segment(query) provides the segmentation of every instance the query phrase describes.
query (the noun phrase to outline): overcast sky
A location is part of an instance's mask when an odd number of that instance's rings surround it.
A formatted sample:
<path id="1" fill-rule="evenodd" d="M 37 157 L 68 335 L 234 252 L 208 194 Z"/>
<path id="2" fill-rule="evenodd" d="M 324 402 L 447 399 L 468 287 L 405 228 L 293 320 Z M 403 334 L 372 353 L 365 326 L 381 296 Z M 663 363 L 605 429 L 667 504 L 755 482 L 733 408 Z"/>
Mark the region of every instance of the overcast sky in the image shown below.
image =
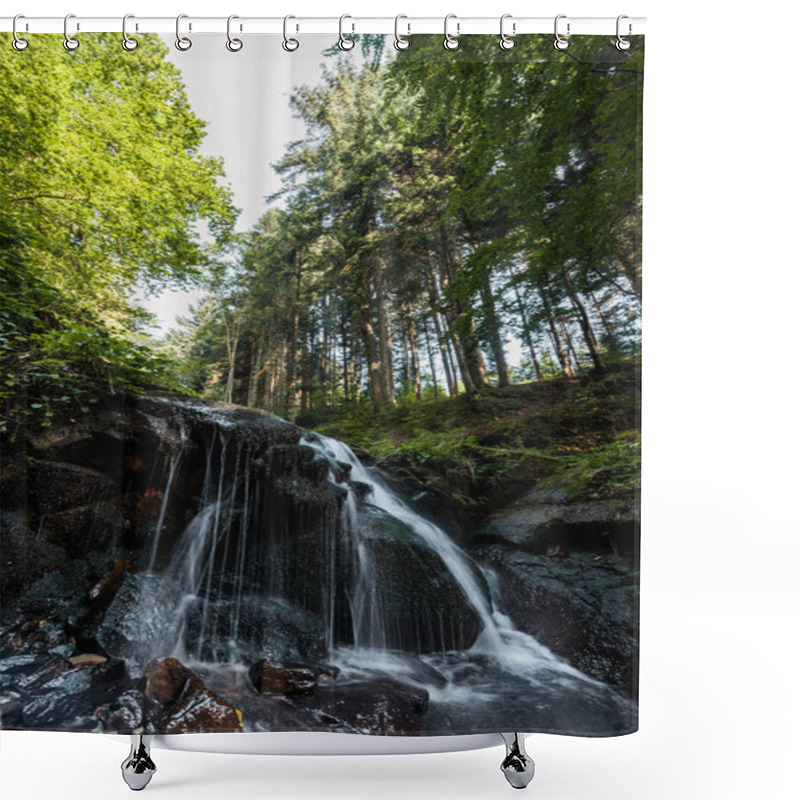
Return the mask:
<path id="1" fill-rule="evenodd" d="M 202 149 L 204 154 L 222 157 L 236 206 L 242 210 L 238 223 L 238 230 L 248 230 L 265 211 L 264 197 L 275 192 L 280 184 L 271 166 L 282 156 L 288 143 L 304 136 L 304 124 L 292 117 L 289 106 L 289 96 L 294 87 L 319 82 L 322 62 L 329 61 L 321 53 L 333 43 L 330 35 L 307 35 L 300 37 L 300 48 L 289 54 L 281 47 L 282 37 L 273 35 L 251 35 L 242 37 L 245 45 L 238 53 L 231 53 L 225 48 L 226 36 L 205 34 L 193 37 L 193 46 L 184 53 L 174 48 L 174 37 L 166 37 L 172 62 L 181 69 L 190 102 L 195 113 L 209 124 Z M 162 332 L 171 327 L 177 315 L 184 315 L 199 296 L 196 292 L 167 291 L 158 297 L 144 299 L 143 304 L 157 316 Z M 357 57 L 355 51 L 347 56 Z"/>

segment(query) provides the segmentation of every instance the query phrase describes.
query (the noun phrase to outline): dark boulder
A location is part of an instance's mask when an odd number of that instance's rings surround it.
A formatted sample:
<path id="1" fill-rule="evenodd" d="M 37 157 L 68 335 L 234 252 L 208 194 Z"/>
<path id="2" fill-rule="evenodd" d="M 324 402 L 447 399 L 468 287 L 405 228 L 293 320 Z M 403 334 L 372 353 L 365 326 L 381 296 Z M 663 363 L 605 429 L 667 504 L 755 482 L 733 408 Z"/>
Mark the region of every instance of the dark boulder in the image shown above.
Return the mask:
<path id="1" fill-rule="evenodd" d="M 296 707 L 305 709 L 313 715 L 322 729 L 340 732 L 383 735 L 415 734 L 420 732 L 420 718 L 428 709 L 428 694 L 425 690 L 397 682 L 387 677 L 360 683 L 320 686 L 312 693 L 295 696 L 286 700 Z"/>
<path id="2" fill-rule="evenodd" d="M 107 474 L 84 466 L 68 463 L 36 460 L 32 462 L 29 468 L 29 486 L 30 498 L 39 514 L 50 514 L 81 506 L 91 505 L 110 498 L 116 486 L 115 481 Z"/>
<path id="3" fill-rule="evenodd" d="M 0 623 L 12 624 L 21 613 L 17 605 L 20 597 L 43 575 L 52 568 L 67 561 L 68 557 L 64 549 L 42 539 L 31 531 L 23 518 L 16 513 L 2 512 L 0 516 Z"/>
<path id="4" fill-rule="evenodd" d="M 556 546 L 564 551 L 583 550 L 599 553 L 612 552 L 633 559 L 638 548 L 639 514 L 638 506 L 627 506 L 612 502 L 568 502 L 568 491 L 557 489 L 536 489 L 524 495 L 514 503 L 490 516 L 472 538 L 473 544 L 499 542 L 506 543 L 535 554 L 544 554 Z"/>
<path id="5" fill-rule="evenodd" d="M 207 688 L 198 676 L 174 658 L 165 658 L 151 664 L 145 674 L 146 685 L 144 691 L 146 711 L 146 731 L 167 734 L 217 732 L 237 732 L 241 730 L 241 718 L 236 709 L 213 691 Z"/>
<path id="6" fill-rule="evenodd" d="M 198 599 L 187 611 L 184 644 L 185 650 L 194 658 L 207 661 L 227 661 L 231 655 L 231 641 L 236 641 L 237 655 L 243 661 L 253 661 L 263 658 L 284 661 L 323 662 L 328 654 L 326 643 L 326 627 L 319 616 L 284 599 L 254 597 L 242 597 L 237 613 L 230 600 L 209 601 L 207 608 L 202 599 Z"/>
<path id="7" fill-rule="evenodd" d="M 450 650 L 465 650 L 473 645 L 481 629 L 480 618 L 442 558 L 404 523 L 372 507 L 364 507 L 360 513 L 359 522 L 370 560 L 370 580 L 380 612 L 384 647 L 416 653 Z M 479 571 L 474 569 L 475 581 L 487 597 L 488 589 Z"/>
<path id="8" fill-rule="evenodd" d="M 322 671 L 312 665 L 294 662 L 283 662 L 266 659 L 253 665 L 250 670 L 250 677 L 255 688 L 259 693 L 282 694 L 292 694 L 308 692 L 317 687 Z"/>
<path id="9" fill-rule="evenodd" d="M 86 638 L 96 641 L 106 654 L 127 660 L 132 673 L 138 674 L 154 654 L 170 652 L 174 647 L 177 622 L 174 604 L 181 599 L 176 587 L 170 588 L 163 578 L 144 573 L 124 571 L 116 592 L 106 606 L 95 607 L 92 612 L 82 623 L 82 633 Z"/>
<path id="10" fill-rule="evenodd" d="M 610 554 L 599 557 L 578 552 L 562 558 L 535 555 L 511 549 L 502 545 L 483 545 L 475 551 L 476 556 L 489 565 L 499 576 L 500 607 L 519 629 L 535 637 L 538 641 L 588 675 L 631 692 L 635 690 L 633 683 L 637 672 L 638 646 L 638 575 L 622 560 Z"/>

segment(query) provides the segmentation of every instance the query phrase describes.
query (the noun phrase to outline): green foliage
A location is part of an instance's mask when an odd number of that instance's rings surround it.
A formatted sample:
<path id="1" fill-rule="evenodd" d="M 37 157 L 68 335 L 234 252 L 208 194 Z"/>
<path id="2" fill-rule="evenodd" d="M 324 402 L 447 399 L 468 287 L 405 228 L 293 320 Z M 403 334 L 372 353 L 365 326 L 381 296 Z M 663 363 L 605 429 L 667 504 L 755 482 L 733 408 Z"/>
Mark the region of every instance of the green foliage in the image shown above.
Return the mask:
<path id="1" fill-rule="evenodd" d="M 228 189 L 220 185 L 222 163 L 199 155 L 205 124 L 191 112 L 177 69 L 167 60 L 167 46 L 157 35 L 141 35 L 135 59 L 122 51 L 117 36 L 85 34 L 79 51 L 68 53 L 51 42 L 35 42 L 22 54 L 0 46 L 0 174 L 0 279 L 3 285 L 0 312 L 1 405 L 5 429 L 25 423 L 46 424 L 87 412 L 102 393 L 179 388 L 173 364 L 140 331 L 148 316 L 133 302 L 134 289 L 214 281 L 224 268 L 224 257 L 231 244 L 236 213 Z"/>
<path id="2" fill-rule="evenodd" d="M 637 500 L 640 489 L 641 440 L 639 431 L 625 431 L 608 443 L 568 457 L 564 460 L 563 467 L 553 479 L 554 483 L 567 487 L 568 499 L 574 502 L 594 500 L 609 501 L 629 505 Z"/>

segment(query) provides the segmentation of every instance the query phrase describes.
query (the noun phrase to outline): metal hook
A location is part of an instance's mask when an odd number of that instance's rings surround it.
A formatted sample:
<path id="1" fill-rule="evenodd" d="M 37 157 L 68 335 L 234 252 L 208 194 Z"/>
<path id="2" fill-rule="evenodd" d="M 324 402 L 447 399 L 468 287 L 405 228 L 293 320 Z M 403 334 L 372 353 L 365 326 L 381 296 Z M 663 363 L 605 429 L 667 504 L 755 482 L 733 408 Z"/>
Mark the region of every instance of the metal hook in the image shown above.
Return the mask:
<path id="1" fill-rule="evenodd" d="M 12 46 L 15 50 L 20 52 L 26 50 L 29 44 L 27 40 L 18 36 L 17 31 L 17 20 L 26 18 L 23 15 L 19 14 L 14 16 L 12 24 L 12 34 L 13 38 L 12 42 Z"/>
<path id="2" fill-rule="evenodd" d="M 510 50 L 515 46 L 515 42 L 514 38 L 507 36 L 504 31 L 504 24 L 506 19 L 512 18 L 512 14 L 503 14 L 500 19 L 500 38 L 499 45 L 502 50 Z M 512 22 L 512 36 L 516 34 L 516 24 Z"/>
<path id="3" fill-rule="evenodd" d="M 353 19 L 349 14 L 345 14 L 340 17 L 339 24 L 339 40 L 338 45 L 341 50 L 346 51 L 352 50 L 355 46 L 355 42 L 353 38 L 345 36 L 343 30 L 344 19 Z M 354 25 L 352 27 L 354 30 Z"/>
<path id="4" fill-rule="evenodd" d="M 68 31 L 68 23 L 70 19 L 76 18 L 76 14 L 67 14 L 64 19 L 64 40 L 63 45 L 65 49 L 71 52 L 77 50 L 80 44 L 77 38 L 69 36 Z M 76 31 L 79 30 L 79 26 L 77 26 Z"/>
<path id="5" fill-rule="evenodd" d="M 457 37 L 460 32 L 460 23 L 456 22 L 456 36 L 451 36 L 448 31 L 448 24 L 450 19 L 457 19 L 457 15 L 453 14 L 449 14 L 445 17 L 444 24 L 444 40 L 443 45 L 446 50 L 456 50 L 459 46 L 459 42 Z"/>
<path id="6" fill-rule="evenodd" d="M 554 30 L 555 37 L 554 44 L 555 49 L 562 51 L 566 50 L 569 46 L 569 42 L 567 39 L 560 35 L 558 28 L 559 20 L 568 18 L 565 14 L 560 14 L 555 17 Z M 570 32 L 570 24 L 568 21 L 567 26 L 567 36 Z"/>
<path id="7" fill-rule="evenodd" d="M 231 24 L 234 19 L 239 19 L 238 15 L 232 15 L 228 17 L 227 24 L 227 37 L 226 48 L 231 52 L 237 52 L 241 50 L 243 46 L 241 39 L 233 38 L 231 34 Z"/>
<path id="8" fill-rule="evenodd" d="M 291 19 L 296 19 L 296 17 L 292 15 L 288 15 L 284 18 L 283 29 L 283 37 L 282 48 L 288 52 L 292 52 L 298 49 L 299 45 L 299 41 L 295 38 L 288 37 L 288 21 Z"/>
<path id="9" fill-rule="evenodd" d="M 629 39 L 623 37 L 620 32 L 620 24 L 623 19 L 629 19 L 628 15 L 621 15 L 617 18 L 616 31 L 617 40 L 615 44 L 616 48 L 620 51 L 628 50 L 631 46 L 631 43 Z M 629 22 L 629 36 L 632 31 L 632 26 Z"/>
<path id="10" fill-rule="evenodd" d="M 402 14 L 397 16 L 396 15 L 394 30 L 394 47 L 399 51 L 406 50 L 410 45 L 410 40 L 407 38 L 400 35 L 399 30 L 399 23 L 400 19 L 407 19 L 406 15 Z M 408 35 L 410 35 L 410 23 L 407 23 L 407 27 Z"/>
<path id="11" fill-rule="evenodd" d="M 192 40 L 188 37 L 181 36 L 180 25 L 181 19 L 188 18 L 188 14 L 179 14 L 176 19 L 176 36 L 175 47 L 181 51 L 186 51 L 190 49 L 192 45 Z M 191 33 L 191 24 L 190 22 L 189 27 Z"/>
<path id="12" fill-rule="evenodd" d="M 131 14 L 128 14 L 123 17 L 122 28 L 123 39 L 122 46 L 126 51 L 134 51 L 138 46 L 138 40 L 127 35 L 127 20 L 135 17 Z"/>

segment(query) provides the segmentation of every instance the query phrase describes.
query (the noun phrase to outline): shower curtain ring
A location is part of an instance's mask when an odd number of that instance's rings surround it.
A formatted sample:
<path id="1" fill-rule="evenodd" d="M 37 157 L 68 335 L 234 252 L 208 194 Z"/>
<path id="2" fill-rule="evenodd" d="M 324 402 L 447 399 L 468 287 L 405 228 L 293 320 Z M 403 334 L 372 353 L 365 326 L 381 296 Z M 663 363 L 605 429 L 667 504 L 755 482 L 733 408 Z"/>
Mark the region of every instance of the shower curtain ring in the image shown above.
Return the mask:
<path id="1" fill-rule="evenodd" d="M 122 28 L 123 39 L 122 44 L 123 49 L 129 52 L 135 50 L 138 46 L 138 40 L 127 35 L 127 21 L 135 16 L 131 14 L 128 14 L 123 17 Z"/>
<path id="2" fill-rule="evenodd" d="M 67 14 L 64 19 L 64 40 L 63 45 L 65 49 L 71 52 L 77 50 L 80 44 L 78 39 L 69 35 L 68 30 L 68 24 L 70 19 L 76 19 L 76 14 Z M 75 31 L 79 30 L 79 26 L 77 26 Z"/>
<path id="3" fill-rule="evenodd" d="M 232 15 L 228 17 L 227 24 L 227 37 L 226 48 L 231 52 L 237 52 L 241 50 L 243 46 L 242 40 L 238 38 L 233 38 L 231 34 L 231 24 L 234 19 L 239 19 L 238 15 Z"/>
<path id="4" fill-rule="evenodd" d="M 17 31 L 17 20 L 26 18 L 23 15 L 19 14 L 14 16 L 12 24 L 12 34 L 13 38 L 12 43 L 12 47 L 17 51 L 23 51 L 27 48 L 29 44 L 27 40 L 18 36 Z"/>
<path id="5" fill-rule="evenodd" d="M 622 36 L 620 32 L 620 24 L 623 19 L 629 19 L 628 15 L 621 15 L 617 18 L 616 31 L 617 40 L 615 44 L 616 48 L 620 51 L 628 50 L 631 46 L 630 40 Z M 628 25 L 630 35 L 632 28 L 630 22 Z"/>
<path id="6" fill-rule="evenodd" d="M 456 36 L 450 36 L 448 29 L 448 24 L 450 19 L 457 19 L 457 15 L 453 14 L 449 14 L 445 17 L 444 24 L 444 40 L 443 45 L 446 50 L 456 50 L 459 46 L 459 41 L 457 37 L 460 32 L 460 22 L 456 21 Z"/>
<path id="7" fill-rule="evenodd" d="M 407 19 L 406 15 L 402 14 L 396 16 L 394 30 L 394 47 L 399 51 L 406 50 L 410 45 L 410 40 L 407 38 L 400 35 L 399 30 L 399 23 L 401 19 Z M 410 24 L 408 22 L 407 27 L 408 35 L 410 35 Z"/>
<path id="8" fill-rule="evenodd" d="M 181 51 L 186 51 L 190 49 L 192 45 L 192 40 L 188 37 L 181 35 L 180 28 L 181 19 L 188 18 L 188 14 L 179 14 L 176 19 L 176 36 L 175 47 Z M 191 33 L 191 24 L 190 22 L 189 27 Z"/>
<path id="9" fill-rule="evenodd" d="M 288 15 L 284 18 L 283 29 L 283 37 L 282 48 L 288 52 L 292 52 L 298 49 L 299 45 L 299 41 L 295 38 L 290 38 L 288 35 L 288 22 L 292 19 L 296 19 L 296 17 L 292 15 Z"/>
<path id="10" fill-rule="evenodd" d="M 559 27 L 559 20 L 567 18 L 568 15 L 560 14 L 555 17 L 554 30 L 555 37 L 554 44 L 555 49 L 562 51 L 566 50 L 569 45 L 569 41 L 560 34 L 558 29 Z M 567 21 L 567 36 L 570 32 L 570 23 Z"/>
<path id="11" fill-rule="evenodd" d="M 340 17 L 339 24 L 339 40 L 338 45 L 341 50 L 346 51 L 352 50 L 355 46 L 355 42 L 353 38 L 344 35 L 343 28 L 345 18 L 346 19 L 353 19 L 349 14 L 345 14 Z M 352 28 L 354 28 L 353 24 Z"/>
<path id="12" fill-rule="evenodd" d="M 515 22 L 512 22 L 512 36 L 507 36 L 504 31 L 504 24 L 506 19 L 512 19 L 512 14 L 505 14 L 501 16 L 500 23 L 500 38 L 499 45 L 501 49 L 506 51 L 512 49 L 515 45 L 515 39 L 513 37 L 516 33 L 516 26 Z"/>

